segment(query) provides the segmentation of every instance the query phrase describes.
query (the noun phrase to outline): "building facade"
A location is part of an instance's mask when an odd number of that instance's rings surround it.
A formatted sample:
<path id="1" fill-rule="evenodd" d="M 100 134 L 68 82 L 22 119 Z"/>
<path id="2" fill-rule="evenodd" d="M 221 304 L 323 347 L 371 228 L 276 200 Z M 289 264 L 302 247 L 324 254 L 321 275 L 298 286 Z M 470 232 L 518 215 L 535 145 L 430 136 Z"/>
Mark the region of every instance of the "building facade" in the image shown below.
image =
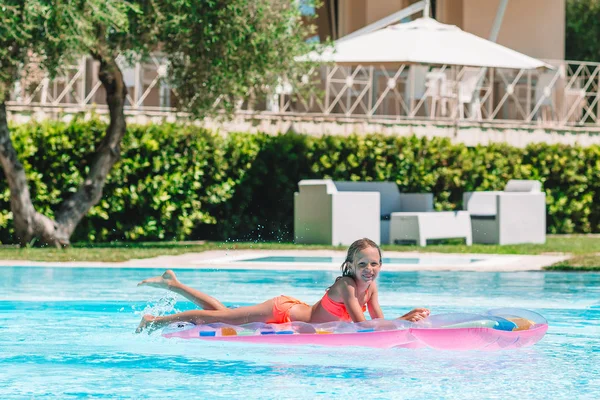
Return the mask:
<path id="1" fill-rule="evenodd" d="M 509 0 L 504 16 L 497 42 L 502 45 L 536 58 L 559 60 L 563 60 L 565 53 L 565 0 Z M 323 4 L 317 11 L 318 28 L 320 38 L 338 39 L 413 4 L 419 0 L 325 0 Z M 488 38 L 501 0 L 431 0 L 431 16 L 443 23 L 455 25 L 464 30 L 484 38 Z"/>
<path id="2" fill-rule="evenodd" d="M 275 133 L 291 130 L 309 134 L 345 134 L 359 132 L 379 132 L 402 135 L 445 136 L 471 145 L 497 141 L 520 145 L 537 142 L 593 144 L 600 141 L 600 63 L 565 61 L 566 0 L 430 0 L 430 15 L 442 23 L 450 24 L 483 38 L 489 38 L 498 16 L 502 18 L 496 41 L 502 45 L 546 62 L 551 68 L 529 69 L 481 68 L 465 65 L 424 65 L 412 63 L 393 65 L 326 63 L 314 68 L 311 76 L 302 76 L 302 82 L 286 80 L 265 97 L 256 97 L 251 93 L 241 100 L 236 119 L 232 123 L 206 122 L 209 127 L 230 131 L 259 131 Z M 7 105 L 13 120 L 24 121 L 30 118 L 57 118 L 92 110 L 100 115 L 108 113 L 103 88 L 97 76 L 98 64 L 84 56 L 77 65 L 63 66 L 62 73 L 52 80 L 45 76 L 36 84 L 29 82 L 17 84 Z M 316 14 L 318 40 L 339 39 L 365 28 L 384 28 L 392 16 L 395 23 L 406 22 L 422 17 L 426 2 L 417 0 L 324 0 L 317 10 L 306 5 L 302 10 L 305 15 Z M 164 78 L 169 73 L 166 60 L 155 54 L 151 59 L 128 66 L 124 59 L 119 60 L 128 90 L 125 114 L 136 122 L 176 120 L 178 116 L 177 97 Z"/>

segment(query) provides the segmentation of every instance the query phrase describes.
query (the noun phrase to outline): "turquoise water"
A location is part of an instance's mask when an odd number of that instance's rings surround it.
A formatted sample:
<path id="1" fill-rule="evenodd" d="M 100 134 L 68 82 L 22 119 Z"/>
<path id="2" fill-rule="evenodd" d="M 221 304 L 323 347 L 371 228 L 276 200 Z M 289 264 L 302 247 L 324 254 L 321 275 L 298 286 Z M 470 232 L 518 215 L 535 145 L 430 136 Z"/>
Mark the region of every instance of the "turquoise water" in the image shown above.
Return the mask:
<path id="1" fill-rule="evenodd" d="M 547 336 L 534 347 L 501 352 L 442 352 L 433 350 L 297 347 L 277 347 L 164 339 L 157 333 L 150 335 L 133 333 L 143 311 L 168 312 L 192 309 L 192 304 L 159 289 L 135 287 L 139 280 L 163 271 L 133 269 L 32 268 L 3 268 L 0 283 L 0 399 L 42 398 L 111 398 L 278 399 L 351 398 L 470 399 L 512 398 L 597 399 L 600 395 L 600 274 L 574 274 L 558 273 L 382 272 L 380 279 L 380 301 L 387 317 L 400 315 L 414 306 L 428 306 L 435 313 L 459 311 L 478 312 L 497 307 L 523 307 L 539 312 L 548 319 L 550 327 Z M 337 274 L 330 272 L 300 271 L 243 271 L 175 270 L 182 281 L 215 295 L 231 307 L 252 304 L 283 293 L 311 302 L 317 301 Z"/>
<path id="2" fill-rule="evenodd" d="M 474 259 L 466 257 L 421 257 L 402 257 L 382 258 L 383 265 L 396 264 L 410 264 L 425 265 L 429 264 L 442 265 L 449 265 L 473 263 L 473 262 L 482 261 L 482 259 Z M 246 262 L 300 263 L 328 263 L 341 264 L 344 260 L 344 258 L 329 257 L 323 256 L 268 256 L 264 257 L 261 257 L 245 259 L 239 261 Z"/>

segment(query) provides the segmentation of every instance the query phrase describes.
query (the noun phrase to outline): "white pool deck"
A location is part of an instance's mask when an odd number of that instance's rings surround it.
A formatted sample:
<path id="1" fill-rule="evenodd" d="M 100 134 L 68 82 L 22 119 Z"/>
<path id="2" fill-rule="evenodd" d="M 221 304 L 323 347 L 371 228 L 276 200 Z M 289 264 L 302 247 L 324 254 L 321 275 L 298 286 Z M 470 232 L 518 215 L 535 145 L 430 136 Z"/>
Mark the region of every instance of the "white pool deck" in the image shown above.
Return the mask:
<path id="1" fill-rule="evenodd" d="M 338 262 L 249 262 L 244 260 L 262 257 L 290 256 L 313 257 L 324 257 L 345 258 L 345 251 L 319 250 L 216 250 L 197 253 L 190 253 L 174 256 L 162 256 L 144 259 L 134 259 L 124 262 L 47 262 L 16 260 L 0 260 L 0 266 L 53 267 L 127 268 L 199 269 L 205 269 L 216 270 L 220 269 L 237 270 L 247 269 L 264 270 L 324 270 L 339 271 L 340 266 Z M 494 272 L 539 271 L 545 267 L 570 257 L 565 254 L 531 255 L 464 254 L 409 252 L 384 251 L 383 258 L 427 258 L 427 264 L 396 264 L 392 263 L 384 264 L 383 269 L 390 271 L 463 271 Z M 471 262 L 472 258 L 480 261 Z"/>

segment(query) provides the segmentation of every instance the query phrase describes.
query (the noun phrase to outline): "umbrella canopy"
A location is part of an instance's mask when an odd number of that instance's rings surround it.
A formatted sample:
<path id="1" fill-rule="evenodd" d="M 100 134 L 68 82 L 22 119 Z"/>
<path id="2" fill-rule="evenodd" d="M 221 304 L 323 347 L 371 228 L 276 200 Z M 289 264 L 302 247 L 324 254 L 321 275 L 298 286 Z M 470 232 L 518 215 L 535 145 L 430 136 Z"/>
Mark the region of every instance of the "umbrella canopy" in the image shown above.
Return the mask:
<path id="1" fill-rule="evenodd" d="M 451 65 L 498 68 L 521 69 L 554 68 L 541 61 L 500 45 L 464 31 L 453 25 L 442 24 L 431 18 L 423 17 L 410 22 L 398 24 L 373 32 L 345 40 L 343 38 L 335 42 L 333 49 L 329 49 L 321 54 L 312 53 L 307 57 L 314 61 L 333 62 L 351 64 L 403 63 Z"/>

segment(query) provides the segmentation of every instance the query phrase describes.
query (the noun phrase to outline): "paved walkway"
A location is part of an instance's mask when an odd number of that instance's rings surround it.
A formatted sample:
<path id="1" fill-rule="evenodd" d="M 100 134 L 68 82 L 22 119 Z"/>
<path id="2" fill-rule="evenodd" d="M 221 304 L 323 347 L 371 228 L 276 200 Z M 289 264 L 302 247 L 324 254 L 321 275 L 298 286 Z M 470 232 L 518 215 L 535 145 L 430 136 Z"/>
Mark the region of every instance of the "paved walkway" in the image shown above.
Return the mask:
<path id="1" fill-rule="evenodd" d="M 276 270 L 339 270 L 341 261 L 324 261 L 316 262 L 299 261 L 291 262 L 246 261 L 252 259 L 267 257 L 332 257 L 337 260 L 345 258 L 345 251 L 319 250 L 217 250 L 198 253 L 191 253 L 175 256 L 162 256 L 145 259 L 135 259 L 120 263 L 98 262 L 44 262 L 13 260 L 0 260 L 0 266 L 72 267 L 121 268 L 146 268 L 209 269 L 253 269 Z M 392 271 L 474 271 L 485 272 L 536 271 L 560 261 L 567 259 L 568 255 L 507 255 L 485 254 L 452 254 L 385 251 L 383 257 L 405 259 L 394 263 L 384 263 L 384 269 Z M 403 263 L 410 260 L 413 263 Z"/>

